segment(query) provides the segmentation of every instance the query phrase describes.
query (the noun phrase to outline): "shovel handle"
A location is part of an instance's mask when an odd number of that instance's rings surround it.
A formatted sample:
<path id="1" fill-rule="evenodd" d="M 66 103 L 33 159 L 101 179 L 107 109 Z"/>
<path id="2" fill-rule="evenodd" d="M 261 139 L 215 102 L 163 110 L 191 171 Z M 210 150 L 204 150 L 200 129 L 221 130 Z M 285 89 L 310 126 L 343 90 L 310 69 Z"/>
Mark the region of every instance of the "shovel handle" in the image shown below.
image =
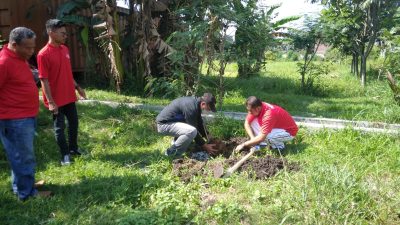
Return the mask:
<path id="1" fill-rule="evenodd" d="M 251 151 L 246 155 L 239 161 L 227 170 L 227 171 L 224 175 L 224 177 L 228 177 L 240 167 L 256 150 L 255 147 L 253 147 L 249 150 Z"/>

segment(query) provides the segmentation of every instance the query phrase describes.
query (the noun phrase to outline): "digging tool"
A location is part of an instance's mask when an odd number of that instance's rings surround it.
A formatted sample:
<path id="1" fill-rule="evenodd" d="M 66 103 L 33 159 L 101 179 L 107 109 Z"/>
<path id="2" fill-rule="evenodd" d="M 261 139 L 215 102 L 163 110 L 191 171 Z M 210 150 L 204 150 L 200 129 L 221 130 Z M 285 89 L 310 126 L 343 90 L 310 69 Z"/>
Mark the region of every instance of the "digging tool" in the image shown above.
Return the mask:
<path id="1" fill-rule="evenodd" d="M 244 162 L 258 150 L 257 146 L 251 148 L 249 153 L 246 155 L 239 161 L 231 167 L 224 173 L 223 172 L 223 168 L 221 164 L 217 165 L 214 169 L 214 177 L 217 178 L 223 177 L 226 178 L 228 177 L 238 169 Z"/>
<path id="2" fill-rule="evenodd" d="M 206 135 L 207 143 L 211 142 L 210 141 L 208 134 L 208 132 L 206 128 L 204 121 L 203 123 L 203 128 Z"/>

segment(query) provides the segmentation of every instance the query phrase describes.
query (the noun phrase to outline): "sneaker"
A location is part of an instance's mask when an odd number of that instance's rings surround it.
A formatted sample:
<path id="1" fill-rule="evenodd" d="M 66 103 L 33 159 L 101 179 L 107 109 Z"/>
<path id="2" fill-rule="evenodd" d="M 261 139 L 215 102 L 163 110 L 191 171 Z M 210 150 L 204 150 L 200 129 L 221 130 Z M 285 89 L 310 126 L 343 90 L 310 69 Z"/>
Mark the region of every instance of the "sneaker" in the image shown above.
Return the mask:
<path id="1" fill-rule="evenodd" d="M 80 149 L 75 149 L 77 150 L 70 150 L 70 155 L 73 155 L 78 156 L 82 155 L 82 154 Z"/>
<path id="2" fill-rule="evenodd" d="M 175 149 L 168 148 L 164 153 L 165 156 L 173 156 L 177 155 L 177 150 Z"/>
<path id="3" fill-rule="evenodd" d="M 61 165 L 64 166 L 69 166 L 71 164 L 70 155 L 68 154 L 66 155 L 64 155 L 61 161 Z"/>

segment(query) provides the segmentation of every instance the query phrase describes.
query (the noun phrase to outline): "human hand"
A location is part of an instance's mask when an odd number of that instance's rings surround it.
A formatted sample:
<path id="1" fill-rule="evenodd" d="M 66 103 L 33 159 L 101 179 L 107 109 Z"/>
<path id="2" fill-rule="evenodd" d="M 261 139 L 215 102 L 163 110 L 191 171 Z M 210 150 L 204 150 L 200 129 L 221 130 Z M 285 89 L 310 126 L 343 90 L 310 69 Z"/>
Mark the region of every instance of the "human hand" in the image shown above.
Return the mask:
<path id="1" fill-rule="evenodd" d="M 58 113 L 58 106 L 54 103 L 56 102 L 48 102 L 49 110 L 51 112 L 55 115 L 59 114 Z"/>
<path id="2" fill-rule="evenodd" d="M 233 150 L 236 152 L 240 152 L 242 149 L 243 151 L 243 149 L 245 146 L 245 144 L 243 143 L 239 145 Z"/>
<path id="3" fill-rule="evenodd" d="M 204 150 L 211 155 L 215 155 L 218 151 L 218 149 L 215 149 L 216 144 L 204 144 L 202 147 L 203 151 Z"/>
<path id="4" fill-rule="evenodd" d="M 76 89 L 81 97 L 80 99 L 83 100 L 83 99 L 87 99 L 86 94 L 84 90 L 84 89 L 79 86 L 77 86 Z"/>

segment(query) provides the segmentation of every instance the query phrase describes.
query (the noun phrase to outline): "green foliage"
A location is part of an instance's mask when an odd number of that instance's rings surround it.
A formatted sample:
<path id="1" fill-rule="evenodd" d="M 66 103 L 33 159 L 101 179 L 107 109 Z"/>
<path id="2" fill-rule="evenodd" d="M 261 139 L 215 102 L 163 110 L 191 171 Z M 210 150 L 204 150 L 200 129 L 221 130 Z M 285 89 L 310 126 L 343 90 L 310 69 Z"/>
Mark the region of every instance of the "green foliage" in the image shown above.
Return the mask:
<path id="1" fill-rule="evenodd" d="M 6 41 L 2 39 L 2 37 L 0 34 L 0 50 L 2 48 Z"/>
<path id="2" fill-rule="evenodd" d="M 160 96 L 164 98 L 173 98 L 184 95 L 185 94 L 185 90 L 184 77 L 182 76 L 176 76 L 180 78 L 173 79 L 175 78 L 164 77 L 156 78 L 149 78 L 144 90 L 148 93 L 149 96 Z"/>
<path id="3" fill-rule="evenodd" d="M 330 1 L 321 0 L 320 2 L 328 7 L 323 12 L 321 18 L 322 25 L 324 32 L 325 40 L 330 43 L 333 47 L 340 49 L 342 53 L 352 55 L 353 59 L 353 68 L 356 67 L 353 72 L 357 73 L 360 66 L 360 76 L 362 86 L 366 86 L 367 60 L 374 45 L 384 29 L 391 29 L 395 23 L 394 23 L 396 11 L 398 10 L 398 1 L 338 1 L 334 0 Z M 357 63 L 360 59 L 360 64 Z"/>
<path id="4" fill-rule="evenodd" d="M 325 72 L 322 67 L 316 66 L 312 64 L 317 50 L 320 45 L 322 37 L 320 26 L 316 20 L 307 17 L 305 23 L 305 28 L 302 30 L 291 29 L 289 34 L 293 40 L 293 45 L 295 49 L 304 51 L 303 63 L 302 61 L 297 64 L 298 70 L 301 76 L 301 91 L 306 94 L 312 94 L 315 92 L 314 81 L 316 78 Z"/>
<path id="5" fill-rule="evenodd" d="M 88 8 L 90 7 L 90 3 L 88 1 L 84 0 L 73 0 L 65 3 L 60 6 L 57 12 L 57 18 L 63 18 L 68 15 L 70 15 L 70 14 L 80 10 L 81 9 Z"/>
<path id="6" fill-rule="evenodd" d="M 301 87 L 300 92 L 307 95 L 319 96 L 321 97 L 325 95 L 324 91 L 319 88 L 317 81 L 322 77 L 328 75 L 331 70 L 332 64 L 328 62 L 329 63 L 317 63 L 311 62 L 307 67 L 305 74 L 304 84 Z M 304 68 L 304 63 L 302 62 L 298 62 L 297 65 L 299 74 L 300 73 L 302 73 Z"/>
<path id="7" fill-rule="evenodd" d="M 246 217 L 247 210 L 244 207 L 237 203 L 232 203 L 228 204 L 222 203 L 216 203 L 216 204 L 208 208 L 203 214 L 196 217 L 193 221 L 194 222 L 198 224 L 204 223 L 202 222 L 205 221 L 212 221 L 217 223 L 218 224 L 228 224 L 226 223 L 235 224 L 239 224 L 239 222 L 243 220 L 242 219 Z"/>
<path id="8" fill-rule="evenodd" d="M 38 135 L 35 139 L 35 151 L 37 162 L 36 179 L 46 179 L 45 189 L 53 191 L 55 195 L 48 199 L 35 198 L 21 203 L 10 190 L 10 173 L 5 153 L 0 144 L 0 201 L 8 204 L 0 204 L 0 221 L 5 224 L 175 224 L 263 224 L 267 222 L 273 224 L 399 224 L 400 184 L 399 170 L 400 141 L 397 136 L 365 133 L 348 128 L 343 130 L 320 130 L 313 132 L 301 127 L 294 143 L 288 145 L 282 155 L 290 162 L 298 162 L 301 170 L 294 172 L 282 171 L 275 176 L 265 180 L 253 180 L 244 173 L 238 173 L 227 179 L 217 179 L 212 176 L 193 175 L 191 182 L 183 182 L 173 172 L 173 160 L 163 156 L 163 151 L 169 147 L 171 138 L 157 134 L 155 126 L 155 113 L 127 108 L 123 103 L 147 103 L 167 105 L 168 101 L 159 98 L 153 99 L 119 95 L 113 92 L 88 90 L 88 96 L 93 99 L 114 100 L 122 103 L 114 108 L 99 104 L 78 104 L 80 122 L 79 133 L 79 145 L 86 152 L 83 156 L 74 158 L 74 163 L 68 167 L 59 167 L 59 153 L 54 139 L 52 119 L 47 109 L 41 106 L 38 121 Z M 364 90 L 342 64 L 330 67 L 328 76 L 319 77 L 326 87 L 327 97 L 321 98 L 296 94 L 299 83 L 295 62 L 275 62 L 268 64 L 262 76 L 245 79 L 230 78 L 224 109 L 245 112 L 243 102 L 248 95 L 256 95 L 268 102 L 280 104 L 294 115 L 352 119 L 400 123 L 399 115 L 400 108 L 393 104 L 392 94 L 386 87 L 386 81 L 374 80 Z M 243 121 L 236 121 L 218 116 L 215 121 L 206 123 L 212 135 L 222 139 L 244 136 Z M 251 157 L 280 156 L 267 150 Z M 207 162 L 208 166 L 221 159 L 217 158 Z M 236 65 L 229 65 L 229 70 L 234 70 Z M 218 77 L 208 76 L 210 82 Z"/>
<path id="9" fill-rule="evenodd" d="M 265 64 L 264 53 L 268 45 L 273 46 L 273 41 L 271 32 L 272 30 L 272 19 L 270 13 L 257 12 L 256 4 L 250 4 L 255 1 L 250 1 L 247 3 L 239 1 L 233 1 L 233 6 L 238 18 L 235 22 L 237 23 L 237 30 L 235 36 L 235 40 L 234 51 L 238 65 L 238 73 L 239 77 L 249 77 L 258 74 Z"/>
<path id="10" fill-rule="evenodd" d="M 225 140 L 238 136 L 244 136 L 246 135 L 243 129 L 242 130 L 243 124 L 243 123 L 236 120 L 230 119 L 225 117 L 221 115 L 218 115 L 217 117 L 209 127 L 208 125 L 208 129 L 213 136 L 213 137 Z"/>
<path id="11" fill-rule="evenodd" d="M 287 53 L 287 59 L 291 60 L 292 61 L 299 61 L 300 57 L 300 53 L 297 51 L 289 50 Z"/>
<path id="12" fill-rule="evenodd" d="M 346 56 L 341 53 L 339 49 L 335 48 L 329 48 L 326 53 L 325 56 L 325 61 L 327 61 L 340 64 L 344 61 Z"/>

